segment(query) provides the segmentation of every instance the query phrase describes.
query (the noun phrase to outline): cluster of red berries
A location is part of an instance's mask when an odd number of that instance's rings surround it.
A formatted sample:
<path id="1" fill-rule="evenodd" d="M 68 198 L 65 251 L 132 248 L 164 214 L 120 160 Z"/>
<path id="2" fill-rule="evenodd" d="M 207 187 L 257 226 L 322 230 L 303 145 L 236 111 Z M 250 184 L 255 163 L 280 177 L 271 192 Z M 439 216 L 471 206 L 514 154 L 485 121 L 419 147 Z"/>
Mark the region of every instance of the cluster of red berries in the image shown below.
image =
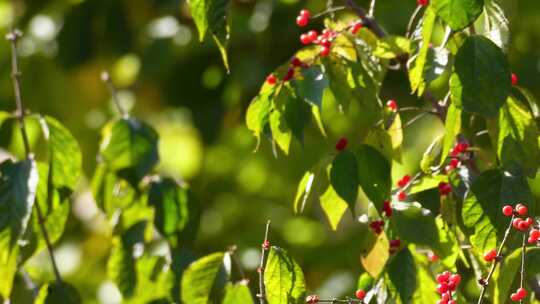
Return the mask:
<path id="1" fill-rule="evenodd" d="M 311 43 L 314 43 L 321 46 L 319 54 L 322 57 L 326 57 L 330 53 L 330 49 L 333 39 L 337 36 L 336 32 L 329 29 L 324 29 L 319 36 L 316 30 L 311 30 L 305 33 L 300 36 L 300 40 L 302 44 L 307 45 Z"/>
<path id="2" fill-rule="evenodd" d="M 295 68 L 303 68 L 308 66 L 298 58 L 297 57 L 293 57 L 290 62 L 289 67 L 289 68 L 284 76 L 282 80 L 284 81 L 288 81 L 292 79 L 294 77 L 295 73 Z M 277 78 L 274 74 L 271 74 L 267 76 L 266 81 L 269 85 L 274 85 L 276 84 L 278 79 Z"/>
<path id="3" fill-rule="evenodd" d="M 453 157 L 459 157 L 462 153 L 466 153 L 469 147 L 469 144 L 465 142 L 459 142 L 454 146 L 450 152 L 450 155 Z"/>
<path id="4" fill-rule="evenodd" d="M 429 4 L 429 0 L 417 0 L 417 4 L 420 6 L 427 6 Z"/>
<path id="5" fill-rule="evenodd" d="M 534 222 L 532 218 L 527 216 L 528 212 L 528 207 L 523 204 L 517 204 L 514 209 L 509 205 L 505 205 L 502 209 L 502 214 L 508 217 L 515 215 L 518 216 L 512 220 L 512 226 L 516 229 L 520 231 L 526 231 L 532 226 Z M 520 217 L 520 216 L 527 217 L 524 219 Z"/>
<path id="6" fill-rule="evenodd" d="M 512 293 L 510 297 L 511 300 L 515 302 L 521 301 L 525 298 L 526 298 L 528 294 L 526 290 L 523 288 L 518 288 L 515 293 Z"/>
<path id="7" fill-rule="evenodd" d="M 448 271 L 446 271 L 437 275 L 436 279 L 438 283 L 436 290 L 441 295 L 441 299 L 436 304 L 455 304 L 458 302 L 452 299 L 452 294 L 457 288 L 461 281 L 461 276 L 458 274 L 453 274 Z"/>
<path id="8" fill-rule="evenodd" d="M 440 182 L 438 185 L 439 192 L 441 196 L 445 196 L 451 193 L 452 192 L 452 188 L 449 183 L 444 182 Z"/>
<path id="9" fill-rule="evenodd" d="M 296 19 L 296 23 L 299 27 L 303 27 L 307 26 L 311 17 L 311 14 L 309 10 L 305 9 L 302 9 Z"/>
<path id="10" fill-rule="evenodd" d="M 389 247 L 389 252 L 391 255 L 398 251 L 401 246 L 401 241 L 398 239 L 392 239 L 394 240 L 390 240 L 389 243 L 390 249 Z"/>
<path id="11" fill-rule="evenodd" d="M 347 138 L 343 137 L 341 137 L 338 141 L 335 146 L 335 149 L 340 152 L 347 148 L 348 142 Z"/>
<path id="12" fill-rule="evenodd" d="M 409 184 L 411 180 L 411 176 L 409 175 L 405 175 L 397 182 L 397 186 L 400 188 L 403 188 Z M 404 191 L 400 191 L 397 193 L 397 197 L 399 201 L 403 201 L 407 199 L 407 195 Z"/>
<path id="13" fill-rule="evenodd" d="M 393 112 L 397 112 L 397 107 L 398 109 L 397 102 L 395 100 L 391 99 L 387 101 L 386 105 L 389 110 Z"/>
<path id="14" fill-rule="evenodd" d="M 265 240 L 262 245 L 262 248 L 265 250 L 269 250 L 271 245 L 270 246 L 270 242 L 267 240 Z"/>
<path id="15" fill-rule="evenodd" d="M 451 159 L 448 164 L 445 168 L 445 170 L 447 173 L 457 168 L 461 164 L 459 160 L 460 159 L 455 158 L 451 158 Z"/>

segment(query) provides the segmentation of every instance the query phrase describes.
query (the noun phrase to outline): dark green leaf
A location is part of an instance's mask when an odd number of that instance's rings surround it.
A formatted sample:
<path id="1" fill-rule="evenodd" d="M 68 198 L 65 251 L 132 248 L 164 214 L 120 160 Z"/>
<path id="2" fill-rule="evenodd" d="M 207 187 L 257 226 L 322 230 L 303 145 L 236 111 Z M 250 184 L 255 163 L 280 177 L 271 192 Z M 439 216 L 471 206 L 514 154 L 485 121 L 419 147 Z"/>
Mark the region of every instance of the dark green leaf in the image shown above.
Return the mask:
<path id="1" fill-rule="evenodd" d="M 306 69 L 303 69 L 300 76 L 292 82 L 292 83 L 296 90 L 298 97 L 311 104 L 320 108 L 322 105 L 323 92 L 328 86 L 328 80 L 321 66 L 314 65 Z"/>
<path id="2" fill-rule="evenodd" d="M 417 272 L 414 259 L 408 248 L 404 248 L 398 252 L 389 264 L 387 272 L 391 281 L 397 290 L 401 299 L 402 303 L 409 303 L 412 301 L 412 297 L 417 286 Z"/>
<path id="3" fill-rule="evenodd" d="M 355 156 L 352 152 L 346 150 L 337 154 L 333 161 L 330 173 L 330 183 L 336 192 L 348 205 L 351 211 L 354 213 L 356 201 L 358 194 L 358 188 L 359 184 L 358 179 L 358 167 Z"/>
<path id="4" fill-rule="evenodd" d="M 119 209 L 126 209 L 136 201 L 138 197 L 137 189 L 126 180 L 116 175 L 113 171 L 109 170 L 107 166 L 103 164 L 98 164 L 92 180 L 92 189 L 94 197 L 98 206 L 110 217 Z"/>
<path id="5" fill-rule="evenodd" d="M 446 22 L 454 31 L 458 31 L 464 29 L 476 20 L 483 10 L 484 4 L 484 0 L 432 0 L 430 4 L 434 9 L 438 16 Z"/>
<path id="6" fill-rule="evenodd" d="M 174 248 L 182 241 L 193 241 L 198 227 L 198 205 L 194 202 L 189 190 L 187 187 L 178 185 L 178 183 L 169 177 L 152 181 L 149 188 L 148 199 L 149 205 L 154 206 L 155 214 L 154 225 L 161 235 L 169 241 Z"/>
<path id="7" fill-rule="evenodd" d="M 502 109 L 499 116 L 498 151 L 497 152 L 502 164 L 506 168 L 511 167 L 517 164 L 531 177 L 535 176 L 540 162 L 540 147 L 538 141 L 540 133 L 533 117 L 525 105 L 521 103 L 514 98 L 509 97 L 506 105 Z"/>
<path id="8" fill-rule="evenodd" d="M 68 304 L 75 304 L 82 303 L 81 297 L 76 289 L 71 285 L 65 282 L 55 282 L 50 284 L 45 285 L 41 288 L 39 293 L 34 303 L 37 304 L 55 304 L 59 303 Z"/>
<path id="9" fill-rule="evenodd" d="M 108 277 L 115 283 L 124 298 L 131 298 L 134 294 L 137 282 L 136 265 L 135 266 L 136 261 L 133 255 L 133 247 L 126 243 L 120 238 L 116 236 L 113 240 L 113 244 L 107 266 Z"/>
<path id="10" fill-rule="evenodd" d="M 0 164 L 0 240 L 1 248 L 7 248 L 7 251 L 2 252 L 2 255 L 9 255 L 11 250 L 15 247 L 19 239 L 25 231 L 30 217 L 36 194 L 38 184 L 39 176 L 36 164 L 32 158 L 17 162 L 7 160 Z"/>
<path id="11" fill-rule="evenodd" d="M 158 150 L 157 146 L 158 136 L 152 127 L 132 117 L 120 119 L 109 124 L 102 130 L 102 136 L 100 148 L 100 154 L 104 162 L 111 170 L 116 171 L 135 185 L 154 168 L 158 161 Z"/>
<path id="12" fill-rule="evenodd" d="M 208 255 L 190 264 L 184 273 L 181 284 L 181 289 L 182 299 L 184 303 L 201 304 L 208 304 L 210 294 L 219 272 L 222 266 L 224 257 L 224 253 L 219 252 Z"/>
<path id="13" fill-rule="evenodd" d="M 456 106 L 462 108 L 466 111 L 490 117 L 497 115 L 499 109 L 505 102 L 510 92 L 511 87 L 510 72 L 509 64 L 505 55 L 500 48 L 488 39 L 482 36 L 475 35 L 467 38 L 467 39 L 456 55 L 454 70 L 450 80 L 450 85 L 452 100 Z"/>
<path id="14" fill-rule="evenodd" d="M 391 185 L 391 166 L 385 157 L 377 150 L 367 145 L 361 145 L 356 151 L 356 156 L 359 172 L 358 176 L 361 187 L 370 200 L 374 203 L 378 210 L 381 210 L 383 202 L 390 197 Z"/>
<path id="15" fill-rule="evenodd" d="M 461 117 L 462 111 L 453 104 L 455 103 L 451 103 L 448 108 L 445 123 L 445 128 L 446 128 L 444 136 L 443 145 L 441 153 L 441 158 L 440 165 L 444 164 L 447 160 L 450 151 L 454 145 L 456 141 L 457 136 L 461 130 Z"/>
<path id="16" fill-rule="evenodd" d="M 260 137 L 265 127 L 269 122 L 270 113 L 272 108 L 272 100 L 275 94 L 275 86 L 269 87 L 264 84 L 262 90 L 257 97 L 255 97 L 249 106 L 246 113 L 246 124 L 248 129 L 252 131 L 257 139 L 257 148 L 260 141 Z"/>
<path id="17" fill-rule="evenodd" d="M 266 266 L 264 270 L 264 281 L 267 298 L 269 304 L 298 304 L 303 303 L 303 299 L 306 289 L 303 272 L 296 262 L 282 249 L 275 246 L 270 249 Z"/>

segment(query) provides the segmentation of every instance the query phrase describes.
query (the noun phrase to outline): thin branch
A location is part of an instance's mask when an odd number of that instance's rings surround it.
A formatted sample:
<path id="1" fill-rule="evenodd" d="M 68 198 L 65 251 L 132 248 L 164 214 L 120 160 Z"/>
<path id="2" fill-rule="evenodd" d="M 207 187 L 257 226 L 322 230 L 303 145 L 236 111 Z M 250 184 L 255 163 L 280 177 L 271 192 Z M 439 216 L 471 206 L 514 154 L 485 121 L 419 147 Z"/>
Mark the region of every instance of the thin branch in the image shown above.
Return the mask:
<path id="1" fill-rule="evenodd" d="M 128 112 L 122 107 L 120 101 L 118 97 L 117 90 L 113 83 L 109 73 L 107 72 L 109 71 L 103 71 L 101 74 L 101 79 L 107 86 L 109 90 L 111 97 L 112 97 L 117 109 L 121 116 L 125 117 L 128 116 Z"/>
<path id="2" fill-rule="evenodd" d="M 524 283 L 525 271 L 526 253 L 527 237 L 527 233 L 523 233 L 522 249 L 521 256 L 521 260 L 520 279 L 520 288 L 523 288 Z M 522 304 L 524 300 L 520 300 L 520 304 Z"/>
<path id="3" fill-rule="evenodd" d="M 354 0 L 344 0 L 346 6 L 348 7 L 356 13 L 362 20 L 364 25 L 369 28 L 379 37 L 385 37 L 386 33 L 374 19 L 368 16 L 368 14 L 365 9 L 354 2 Z"/>
<path id="4" fill-rule="evenodd" d="M 368 17 L 373 18 L 374 18 L 374 13 L 376 4 L 376 0 L 371 0 L 370 5 L 369 11 L 368 13 Z"/>
<path id="5" fill-rule="evenodd" d="M 346 303 L 350 304 L 355 303 L 364 303 L 364 301 L 363 300 L 348 298 L 346 299 L 321 299 L 316 303 Z"/>
<path id="6" fill-rule="evenodd" d="M 14 29 L 6 35 L 6 39 L 10 42 L 11 54 L 12 81 L 17 109 L 17 116 L 24 146 L 26 159 L 31 159 L 32 157 L 27 133 L 25 123 L 25 109 L 21 91 L 21 83 L 20 79 L 22 74 L 19 69 L 17 49 L 17 41 L 23 35 L 18 29 Z M 58 269 L 53 250 L 52 244 L 50 240 L 48 232 L 45 226 L 45 220 L 38 200 L 36 199 L 34 203 L 40 229 L 42 233 L 50 258 L 54 274 L 57 282 L 62 282 L 62 279 Z"/>
<path id="7" fill-rule="evenodd" d="M 446 26 L 445 34 L 441 43 L 439 47 L 441 48 L 445 47 L 451 37 L 453 33 L 453 30 L 448 26 Z"/>
<path id="8" fill-rule="evenodd" d="M 423 7 L 422 5 L 418 5 L 410 18 L 407 26 L 407 30 L 405 35 L 408 39 L 411 36 L 414 23 L 414 22 L 417 18 Z"/>
<path id="9" fill-rule="evenodd" d="M 506 244 L 509 235 L 512 228 L 512 223 L 515 217 L 515 215 L 513 215 L 508 226 L 506 230 L 502 241 L 497 251 L 497 257 L 494 261 L 488 274 L 486 278 L 480 280 L 481 290 L 481 292 L 478 300 L 478 304 L 482 304 L 484 300 L 484 296 L 486 291 L 489 284 L 489 282 L 495 270 L 496 266 L 500 263 L 501 259 L 501 254 L 505 244 Z"/>
<path id="10" fill-rule="evenodd" d="M 264 282 L 264 270 L 267 258 L 267 252 L 268 252 L 270 248 L 270 244 L 268 239 L 269 237 L 270 224 L 270 220 L 268 220 L 266 226 L 265 235 L 264 240 L 261 247 L 261 254 L 260 265 L 258 270 L 259 274 L 259 292 L 257 295 L 260 304 L 265 304 L 266 302 L 266 296 Z"/>
<path id="11" fill-rule="evenodd" d="M 318 13 L 312 16 L 311 19 L 315 19 L 326 15 L 329 14 L 331 14 L 335 12 L 343 10 L 347 8 L 346 6 L 336 6 L 338 7 L 333 7 L 329 8 L 324 11 Z"/>

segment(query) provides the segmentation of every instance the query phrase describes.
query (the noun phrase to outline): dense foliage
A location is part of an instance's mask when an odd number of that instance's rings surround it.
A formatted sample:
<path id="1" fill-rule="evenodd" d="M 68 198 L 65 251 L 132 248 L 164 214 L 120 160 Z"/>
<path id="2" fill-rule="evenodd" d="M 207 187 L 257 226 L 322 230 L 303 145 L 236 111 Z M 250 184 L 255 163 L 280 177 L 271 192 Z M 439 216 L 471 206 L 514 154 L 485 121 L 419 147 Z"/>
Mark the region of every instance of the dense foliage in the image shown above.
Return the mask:
<path id="1" fill-rule="evenodd" d="M 62 263 L 53 247 L 69 230 L 70 200 L 80 187 L 89 189 L 108 232 L 104 247 L 107 253 L 104 270 L 124 303 L 272 303 L 444 303 L 537 303 L 540 292 L 540 225 L 537 217 L 540 207 L 534 192 L 540 157 L 539 109 L 533 94 L 522 85 L 508 63 L 509 23 L 501 6 L 494 0 L 446 0 L 418 1 L 405 33 L 389 34 L 375 17 L 379 2 L 371 0 L 368 9 L 351 0 L 339 4 L 329 1 L 317 11 L 301 10 L 295 20 L 298 27 L 307 30 L 297 38 L 302 47 L 268 75 L 245 112 L 245 124 L 256 140 L 243 145 L 244 149 L 254 148 L 259 155 L 270 149 L 280 165 L 287 167 L 295 155 L 309 159 L 289 207 L 301 220 L 321 212 L 334 236 L 342 229 L 354 231 L 344 243 L 312 244 L 321 236 L 316 233 L 306 241 L 295 241 L 307 247 L 319 247 L 317 256 L 331 267 L 334 260 L 353 255 L 356 261 L 348 264 L 359 277 L 352 290 L 332 289 L 321 295 L 313 291 L 297 250 L 280 244 L 281 239 L 301 240 L 306 221 L 289 228 L 284 237 L 274 237 L 274 228 L 281 229 L 279 215 L 267 214 L 255 206 L 256 227 L 241 225 L 241 232 L 255 231 L 256 236 L 247 242 L 261 245 L 252 274 L 245 273 L 241 243 L 196 256 L 193 249 L 205 224 L 204 193 L 195 193 L 181 175 L 169 168 L 171 152 L 163 158 L 160 138 L 169 126 L 158 129 L 133 115 L 114 82 L 125 78 L 101 72 L 102 86 L 108 89 L 115 109 L 109 122 L 102 121 L 95 166 L 86 185 L 78 186 L 84 167 L 80 144 L 62 122 L 48 115 L 35 113 L 27 105 L 19 59 L 23 34 L 14 28 L 6 36 L 9 45 L 15 112 L 0 112 L 0 142 L 7 155 L 0 166 L 0 298 L 15 303 L 87 303 L 85 290 L 62 275 Z M 214 40 L 225 69 L 235 69 L 229 58 L 229 0 L 190 0 L 189 7 L 201 41 Z M 399 73 L 413 96 L 421 100 L 410 106 L 385 91 L 388 76 Z M 428 143 L 414 165 L 407 164 L 405 139 L 424 118 L 432 121 L 411 133 Z M 30 263 L 45 252 L 53 274 L 44 280 Z M 258 181 L 260 171 L 243 176 L 242 182 L 249 185 Z M 241 170 L 245 164 L 240 160 L 230 170 Z M 221 212 L 237 212 L 227 205 Z M 433 127 L 443 132 L 421 131 Z M 224 161 L 217 152 L 214 161 Z"/>

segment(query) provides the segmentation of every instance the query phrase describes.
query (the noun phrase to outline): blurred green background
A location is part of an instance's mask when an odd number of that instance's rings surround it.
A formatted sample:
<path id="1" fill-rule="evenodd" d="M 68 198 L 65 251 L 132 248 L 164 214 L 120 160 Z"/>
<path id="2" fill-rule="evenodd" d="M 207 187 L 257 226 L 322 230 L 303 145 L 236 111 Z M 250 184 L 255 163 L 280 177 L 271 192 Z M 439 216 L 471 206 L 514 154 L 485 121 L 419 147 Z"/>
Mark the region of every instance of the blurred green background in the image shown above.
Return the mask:
<path id="1" fill-rule="evenodd" d="M 331 230 L 317 204 L 311 205 L 303 216 L 294 216 L 292 206 L 297 184 L 303 173 L 323 155 L 330 153 L 337 138 L 347 131 L 347 118 L 337 114 L 327 119 L 334 123 L 325 139 L 312 124 L 307 131 L 304 146 L 294 144 L 291 156 L 273 156 L 271 147 L 265 140 L 259 152 L 253 153 L 256 142 L 244 125 L 245 109 L 268 73 L 287 60 L 300 46 L 298 38 L 302 31 L 294 23 L 298 11 L 305 6 L 314 12 L 325 9 L 326 1 L 266 0 L 250 0 L 232 1 L 231 10 L 230 75 L 224 70 L 217 48 L 210 42 L 200 43 L 185 0 L 50 0 L 1 1 L 0 6 L 0 31 L 5 34 L 14 18 L 25 34 L 20 43 L 23 95 L 29 110 L 55 116 L 74 133 L 83 150 L 85 174 L 73 199 L 72 212 L 65 234 L 55 248 L 62 275 L 79 289 L 87 303 L 119 303 L 118 292 L 106 277 L 106 263 L 110 247 L 110 227 L 94 204 L 87 185 L 95 167 L 100 129 L 107 120 L 116 115 L 111 99 L 99 76 L 102 69 L 108 69 L 118 87 L 121 101 L 136 116 L 152 124 L 160 134 L 161 171 L 189 182 L 203 209 L 199 234 L 193 254 L 198 255 L 226 249 L 233 244 L 238 245 L 238 258 L 254 282 L 265 221 L 272 219 L 271 241 L 287 248 L 304 269 L 309 287 L 322 296 L 339 296 L 353 290 L 360 270 L 358 246 L 361 233 L 348 215 L 336 233 Z M 512 36 L 509 57 L 513 71 L 519 75 L 521 84 L 540 94 L 540 9 L 537 0 L 509 0 L 502 3 L 510 20 Z M 424 149 L 440 130 L 441 124 L 429 116 L 405 129 L 404 163 L 394 166 L 394 177 L 415 172 Z M 388 32 L 403 35 L 409 17 L 416 6 L 415 0 L 378 0 L 375 16 Z M 409 95 L 408 80 L 403 72 L 389 72 L 382 91 L 381 99 L 394 98 L 401 105 L 422 105 L 421 101 Z M 0 45 L 0 111 L 13 111 L 14 105 L 10 76 L 8 44 L 5 40 Z M 40 283 L 52 278 L 45 253 L 30 261 L 26 271 Z"/>

